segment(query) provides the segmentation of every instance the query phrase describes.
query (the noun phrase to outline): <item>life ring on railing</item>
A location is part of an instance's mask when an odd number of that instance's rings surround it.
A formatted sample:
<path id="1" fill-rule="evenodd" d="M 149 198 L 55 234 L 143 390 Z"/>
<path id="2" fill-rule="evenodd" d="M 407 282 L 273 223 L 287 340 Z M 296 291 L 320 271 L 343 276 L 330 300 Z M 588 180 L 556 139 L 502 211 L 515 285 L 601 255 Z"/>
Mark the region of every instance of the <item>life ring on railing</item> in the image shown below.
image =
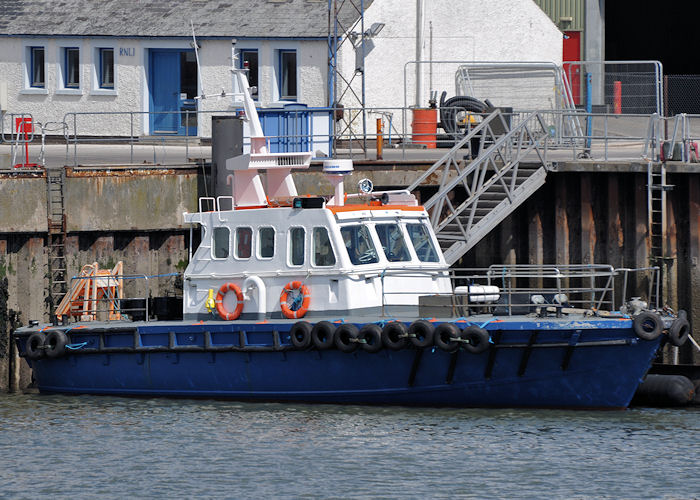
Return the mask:
<path id="1" fill-rule="evenodd" d="M 284 287 L 280 297 L 280 306 L 284 316 L 289 319 L 295 319 L 303 317 L 308 310 L 310 302 L 310 292 L 307 286 L 300 281 L 294 281 L 289 283 Z M 299 293 L 302 300 L 300 306 L 298 303 L 298 298 L 294 300 L 292 304 L 288 304 L 288 295 L 294 290 L 299 290 Z M 298 305 L 295 309 L 290 306 Z"/>
<path id="2" fill-rule="evenodd" d="M 224 320 L 229 321 L 237 319 L 240 316 L 244 306 L 244 297 L 240 287 L 233 283 L 229 282 L 221 286 L 216 297 L 215 304 L 216 302 L 216 309 L 220 317 Z M 232 312 L 227 311 L 224 305 L 223 300 L 224 296 L 230 291 L 232 291 L 236 294 L 237 302 L 236 309 Z"/>

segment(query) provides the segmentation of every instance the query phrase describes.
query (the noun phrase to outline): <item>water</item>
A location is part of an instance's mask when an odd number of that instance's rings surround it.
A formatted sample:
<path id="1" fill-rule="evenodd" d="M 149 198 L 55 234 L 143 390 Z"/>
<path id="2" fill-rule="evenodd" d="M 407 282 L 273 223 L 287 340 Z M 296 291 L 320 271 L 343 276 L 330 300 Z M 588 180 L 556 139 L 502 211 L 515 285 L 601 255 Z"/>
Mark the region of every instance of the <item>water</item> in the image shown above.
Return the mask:
<path id="1" fill-rule="evenodd" d="M 479 410 L 313 405 L 255 404 L 221 401 L 27 395 L 0 395 L 0 498 L 116 498 L 145 497 L 174 498 L 336 498 L 359 497 L 405 498 L 448 497 L 485 498 L 700 498 L 700 471 L 697 467 L 700 432 L 700 408 L 667 410 L 635 409 L 624 411 Z"/>

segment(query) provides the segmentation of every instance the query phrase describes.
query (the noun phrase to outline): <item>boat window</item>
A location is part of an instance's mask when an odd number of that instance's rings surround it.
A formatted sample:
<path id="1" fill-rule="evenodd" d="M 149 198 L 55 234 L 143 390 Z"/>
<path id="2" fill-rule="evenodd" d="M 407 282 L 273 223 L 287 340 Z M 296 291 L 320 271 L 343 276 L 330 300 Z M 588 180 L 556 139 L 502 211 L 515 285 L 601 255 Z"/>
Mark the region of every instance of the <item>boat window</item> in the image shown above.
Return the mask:
<path id="1" fill-rule="evenodd" d="M 298 266 L 304 264 L 305 242 L 305 230 L 301 227 L 295 227 L 290 229 L 289 236 L 290 241 L 289 244 L 289 260 L 292 265 Z"/>
<path id="2" fill-rule="evenodd" d="M 428 229 L 424 224 L 416 223 L 408 224 L 406 226 L 408 233 L 420 262 L 438 262 L 439 260 L 438 254 L 434 246 Z"/>
<path id="3" fill-rule="evenodd" d="M 357 265 L 369 264 L 378 262 L 378 256 L 367 227 L 362 225 L 341 226 L 341 233 L 349 256 L 352 264 Z"/>
<path id="4" fill-rule="evenodd" d="M 213 252 L 214 258 L 221 259 L 229 257 L 229 242 L 230 232 L 227 227 L 216 227 L 213 231 Z"/>
<path id="5" fill-rule="evenodd" d="M 236 257 L 240 259 L 247 259 L 251 257 L 252 249 L 252 229 L 248 227 L 240 227 L 236 229 L 235 238 Z"/>
<path id="6" fill-rule="evenodd" d="M 270 227 L 263 227 L 259 229 L 259 236 L 258 240 L 259 246 L 259 254 L 260 258 L 272 258 L 274 255 L 275 232 L 274 228 Z"/>
<path id="7" fill-rule="evenodd" d="M 411 260 L 400 226 L 397 224 L 377 224 L 375 227 L 382 245 L 384 253 L 388 261 L 392 262 L 409 261 Z"/>
<path id="8" fill-rule="evenodd" d="M 313 252 L 314 260 L 314 265 L 319 266 L 331 266 L 335 264 L 336 260 L 327 230 L 325 227 L 317 227 L 313 229 L 314 254 Z"/>

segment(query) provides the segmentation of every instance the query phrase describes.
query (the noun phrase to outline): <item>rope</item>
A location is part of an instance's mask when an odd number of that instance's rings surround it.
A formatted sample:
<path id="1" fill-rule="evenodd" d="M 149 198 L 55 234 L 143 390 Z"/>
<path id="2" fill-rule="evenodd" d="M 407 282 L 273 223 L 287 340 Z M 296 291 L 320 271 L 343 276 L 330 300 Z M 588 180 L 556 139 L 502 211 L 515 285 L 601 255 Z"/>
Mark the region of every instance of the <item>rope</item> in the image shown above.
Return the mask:
<path id="1" fill-rule="evenodd" d="M 79 344 L 67 344 L 65 347 L 68 349 L 72 350 L 76 350 L 80 349 L 84 347 L 88 344 L 87 342 L 83 342 Z"/>

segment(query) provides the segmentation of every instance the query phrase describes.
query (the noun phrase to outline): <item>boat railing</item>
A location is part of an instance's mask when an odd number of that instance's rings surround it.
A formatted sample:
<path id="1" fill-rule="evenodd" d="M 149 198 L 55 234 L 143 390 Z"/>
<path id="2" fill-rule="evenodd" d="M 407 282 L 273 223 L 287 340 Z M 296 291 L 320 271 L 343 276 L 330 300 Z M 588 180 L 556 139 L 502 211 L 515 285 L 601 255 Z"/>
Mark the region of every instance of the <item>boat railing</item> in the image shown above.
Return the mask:
<path id="1" fill-rule="evenodd" d="M 67 312 L 58 319 L 65 323 L 73 319 L 80 321 L 99 321 L 103 322 L 131 320 L 138 321 L 148 321 L 166 307 L 173 308 L 168 305 L 163 305 L 162 301 L 170 299 L 178 299 L 178 297 L 153 297 L 155 279 L 177 279 L 182 277 L 182 272 L 153 275 L 138 274 L 128 275 L 84 276 L 75 276 L 71 278 L 72 290 L 81 288 L 89 292 L 78 294 L 70 300 Z M 165 286 L 161 283 L 159 288 L 170 290 L 178 289 L 174 283 L 170 286 Z M 91 286 L 78 287 L 76 283 L 86 284 Z M 181 310 L 181 304 L 177 306 L 177 315 Z M 134 293 L 129 293 L 122 291 L 125 289 Z"/>
<path id="2" fill-rule="evenodd" d="M 570 313 L 602 315 L 619 310 L 631 298 L 645 298 L 648 306 L 658 310 L 659 284 L 659 268 L 615 268 L 609 265 L 494 265 L 487 268 L 459 268 L 450 270 L 452 292 L 419 296 L 419 315 L 426 317 L 467 316 L 477 314 L 518 315 L 522 314 L 553 315 L 559 316 Z M 383 308 L 390 314 L 392 305 L 408 303 L 410 294 L 415 295 L 415 291 L 404 289 L 398 291 L 386 286 L 388 276 L 405 277 L 416 273 L 415 269 L 387 270 L 382 277 Z"/>

